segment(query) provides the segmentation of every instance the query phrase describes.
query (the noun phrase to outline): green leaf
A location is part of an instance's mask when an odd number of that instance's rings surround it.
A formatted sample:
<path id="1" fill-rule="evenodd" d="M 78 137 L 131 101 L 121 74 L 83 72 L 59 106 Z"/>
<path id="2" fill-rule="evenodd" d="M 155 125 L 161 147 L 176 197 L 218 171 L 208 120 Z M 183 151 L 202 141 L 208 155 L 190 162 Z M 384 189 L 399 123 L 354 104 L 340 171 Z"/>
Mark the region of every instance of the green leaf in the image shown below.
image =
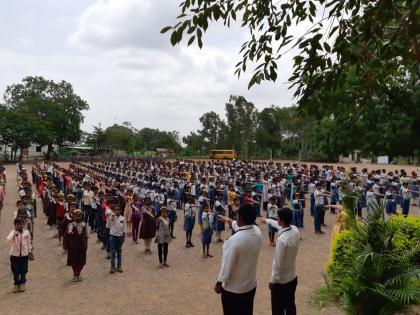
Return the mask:
<path id="1" fill-rule="evenodd" d="M 190 38 L 188 42 L 187 46 L 189 46 L 193 43 L 195 39 L 195 35 L 191 37 Z"/>
<path id="2" fill-rule="evenodd" d="M 172 27 L 171 26 L 167 26 L 163 28 L 162 28 L 160 32 L 162 34 L 163 34 L 172 29 Z"/>
<path id="3" fill-rule="evenodd" d="M 170 40 L 172 45 L 175 46 L 178 42 L 178 32 L 176 31 L 174 31 L 171 36 Z"/>
<path id="4" fill-rule="evenodd" d="M 329 44 L 326 42 L 324 42 L 324 46 L 325 50 L 329 53 L 331 52 L 331 48 Z"/>

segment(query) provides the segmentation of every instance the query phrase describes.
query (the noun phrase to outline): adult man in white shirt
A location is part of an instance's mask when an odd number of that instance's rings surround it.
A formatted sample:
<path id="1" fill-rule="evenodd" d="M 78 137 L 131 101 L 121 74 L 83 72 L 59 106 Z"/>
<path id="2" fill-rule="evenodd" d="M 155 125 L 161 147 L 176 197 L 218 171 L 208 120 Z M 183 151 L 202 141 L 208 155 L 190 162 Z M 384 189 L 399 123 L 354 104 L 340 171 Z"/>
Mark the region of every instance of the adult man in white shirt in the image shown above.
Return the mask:
<path id="1" fill-rule="evenodd" d="M 277 221 L 270 219 L 261 219 L 261 222 L 266 223 L 278 229 L 279 233 L 276 243 L 275 253 L 272 268 L 272 273 L 269 285 L 271 291 L 272 315 L 296 315 L 295 294 L 297 284 L 296 263 L 296 259 L 298 251 L 300 239 L 300 233 L 296 226 L 290 225 L 293 215 L 292 211 L 288 208 L 282 208 L 277 213 L 278 217 Z"/>
<path id="2" fill-rule="evenodd" d="M 232 225 L 236 233 L 224 242 L 223 253 L 221 269 L 214 289 L 217 294 L 221 294 L 224 315 L 249 315 L 253 314 L 253 302 L 256 291 L 257 281 L 256 277 L 258 258 L 262 241 L 260 229 L 255 225 L 256 213 L 254 209 L 251 205 L 242 205 L 237 212 L 237 222 L 219 215 L 219 219 Z"/>

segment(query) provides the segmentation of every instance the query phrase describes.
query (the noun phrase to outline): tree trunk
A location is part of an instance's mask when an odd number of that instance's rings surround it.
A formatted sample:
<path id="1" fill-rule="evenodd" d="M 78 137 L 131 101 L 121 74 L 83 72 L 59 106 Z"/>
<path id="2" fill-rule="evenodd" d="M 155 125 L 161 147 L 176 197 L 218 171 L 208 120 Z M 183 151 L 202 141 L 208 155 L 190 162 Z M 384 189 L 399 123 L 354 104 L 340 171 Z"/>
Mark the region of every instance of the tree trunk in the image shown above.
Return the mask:
<path id="1" fill-rule="evenodd" d="M 46 155 L 46 159 L 49 160 L 50 160 L 52 151 L 53 151 L 53 144 L 48 144 L 48 147 Z"/>
<path id="2" fill-rule="evenodd" d="M 20 154 L 19 155 L 19 162 L 22 162 L 22 157 L 23 147 L 19 147 Z"/>

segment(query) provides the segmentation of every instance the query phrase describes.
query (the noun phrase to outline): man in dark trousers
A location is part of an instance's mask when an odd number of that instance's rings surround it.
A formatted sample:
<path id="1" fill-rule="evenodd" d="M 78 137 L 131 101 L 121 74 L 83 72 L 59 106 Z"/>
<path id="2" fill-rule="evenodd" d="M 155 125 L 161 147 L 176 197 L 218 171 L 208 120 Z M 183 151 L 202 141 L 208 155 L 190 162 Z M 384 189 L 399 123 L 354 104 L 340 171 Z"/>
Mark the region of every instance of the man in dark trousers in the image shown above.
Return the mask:
<path id="1" fill-rule="evenodd" d="M 225 315 L 253 315 L 253 304 L 257 283 L 257 263 L 262 241 L 260 229 L 255 225 L 256 213 L 251 205 L 247 204 L 240 207 L 237 213 L 237 222 L 231 219 L 223 216 L 219 216 L 219 220 L 229 223 L 235 231 L 235 234 L 225 241 L 223 248 L 223 254 L 220 272 L 214 289 L 216 293 L 221 295 L 223 310 Z"/>
<path id="2" fill-rule="evenodd" d="M 279 233 L 277 238 L 272 268 L 272 273 L 269 285 L 271 291 L 272 315 L 296 315 L 295 294 L 297 285 L 296 262 L 300 239 L 300 233 L 296 226 L 290 225 L 293 215 L 292 211 L 288 208 L 283 208 L 278 211 L 278 221 L 270 219 L 261 219 L 261 222 L 266 223 L 278 229 Z"/>

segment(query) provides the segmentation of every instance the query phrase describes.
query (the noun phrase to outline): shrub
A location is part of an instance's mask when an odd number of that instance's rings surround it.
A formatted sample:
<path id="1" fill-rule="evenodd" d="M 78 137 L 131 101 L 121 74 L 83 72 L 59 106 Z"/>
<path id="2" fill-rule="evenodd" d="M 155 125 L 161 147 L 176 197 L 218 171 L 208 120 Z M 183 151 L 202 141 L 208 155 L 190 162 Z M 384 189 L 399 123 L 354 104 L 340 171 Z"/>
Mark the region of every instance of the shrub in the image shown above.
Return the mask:
<path id="1" fill-rule="evenodd" d="M 347 199 L 345 205 L 346 212 L 351 220 L 350 229 L 341 233 L 333 244 L 332 260 L 327 267 L 327 276 L 330 289 L 332 288 L 339 297 L 343 308 L 348 314 L 366 315 L 375 314 L 393 314 L 404 309 L 409 305 L 418 303 L 420 299 L 420 290 L 419 286 L 420 270 L 418 265 L 420 232 L 420 220 L 416 218 L 408 218 L 396 217 L 387 222 L 382 219 L 384 210 L 382 206 L 377 206 L 370 217 L 363 223 L 357 223 L 354 212 L 354 204 Z"/>

